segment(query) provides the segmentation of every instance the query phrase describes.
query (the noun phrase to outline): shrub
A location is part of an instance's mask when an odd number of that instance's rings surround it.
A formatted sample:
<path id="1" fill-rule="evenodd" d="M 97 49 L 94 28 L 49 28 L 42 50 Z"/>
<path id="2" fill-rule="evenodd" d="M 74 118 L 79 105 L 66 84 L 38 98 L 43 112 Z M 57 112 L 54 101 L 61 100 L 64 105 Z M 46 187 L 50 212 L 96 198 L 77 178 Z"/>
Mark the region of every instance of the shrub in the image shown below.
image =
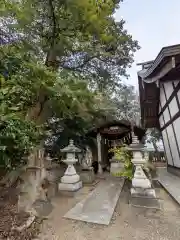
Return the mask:
<path id="1" fill-rule="evenodd" d="M 132 180 L 133 176 L 133 165 L 131 161 L 132 157 L 132 153 L 131 153 L 127 150 L 125 145 L 121 147 L 117 147 L 109 150 L 114 153 L 116 159 L 122 162 L 124 166 L 124 167 L 121 172 L 114 174 L 114 176 L 121 177 L 119 176 L 124 177 L 125 177 L 130 180 Z"/>

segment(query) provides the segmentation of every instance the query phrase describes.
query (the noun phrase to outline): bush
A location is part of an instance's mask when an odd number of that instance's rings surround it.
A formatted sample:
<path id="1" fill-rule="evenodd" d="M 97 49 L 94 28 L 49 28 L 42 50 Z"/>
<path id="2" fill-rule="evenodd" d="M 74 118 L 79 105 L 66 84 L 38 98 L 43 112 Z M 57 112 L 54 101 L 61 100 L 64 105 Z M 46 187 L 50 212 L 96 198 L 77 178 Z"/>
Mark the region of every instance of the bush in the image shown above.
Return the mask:
<path id="1" fill-rule="evenodd" d="M 114 174 L 115 176 L 120 177 L 125 177 L 130 180 L 132 180 L 133 176 L 133 165 L 131 161 L 132 157 L 132 153 L 129 152 L 126 148 L 126 146 L 122 146 L 124 147 L 119 147 L 111 149 L 110 152 L 113 152 L 115 156 L 115 160 L 116 159 L 120 161 L 124 164 L 124 167 L 122 171 L 118 173 Z"/>
<path id="2" fill-rule="evenodd" d="M 37 128 L 33 123 L 20 118 L 8 118 L 5 120 L 0 122 L 0 130 L 1 128 L 0 135 L 0 167 L 3 168 L 12 168 L 18 165 L 23 162 L 22 157 L 30 152 L 32 148 L 36 145 L 40 138 L 40 129 Z"/>

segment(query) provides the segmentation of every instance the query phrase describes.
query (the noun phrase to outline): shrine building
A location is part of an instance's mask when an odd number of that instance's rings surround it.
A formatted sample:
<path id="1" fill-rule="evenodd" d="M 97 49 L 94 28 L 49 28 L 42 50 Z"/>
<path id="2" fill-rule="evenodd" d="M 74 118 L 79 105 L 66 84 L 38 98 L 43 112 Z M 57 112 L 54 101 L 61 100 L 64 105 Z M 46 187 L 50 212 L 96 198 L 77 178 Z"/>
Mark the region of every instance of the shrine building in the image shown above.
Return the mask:
<path id="1" fill-rule="evenodd" d="M 109 156 L 109 150 L 114 147 L 119 147 L 125 144 L 128 145 L 132 143 L 132 123 L 128 121 L 124 120 L 119 120 L 117 121 L 113 121 L 102 124 L 99 126 L 95 128 L 91 129 L 91 131 L 87 134 L 90 136 L 96 138 L 97 142 L 97 156 L 96 160 L 98 161 L 99 167 L 99 172 L 101 172 L 101 167 L 110 165 L 111 156 Z M 145 134 L 145 130 L 140 127 L 136 126 L 133 126 L 133 130 L 135 135 L 138 137 L 139 141 L 142 141 Z"/>
<path id="2" fill-rule="evenodd" d="M 180 45 L 172 45 L 174 46 L 163 47 L 155 59 L 155 60 L 150 61 L 137 64 L 143 68 L 138 72 L 139 93 L 140 95 L 141 115 L 141 121 L 144 128 L 159 128 L 162 134 L 164 147 L 167 160 L 167 167 L 168 171 L 180 176 Z"/>

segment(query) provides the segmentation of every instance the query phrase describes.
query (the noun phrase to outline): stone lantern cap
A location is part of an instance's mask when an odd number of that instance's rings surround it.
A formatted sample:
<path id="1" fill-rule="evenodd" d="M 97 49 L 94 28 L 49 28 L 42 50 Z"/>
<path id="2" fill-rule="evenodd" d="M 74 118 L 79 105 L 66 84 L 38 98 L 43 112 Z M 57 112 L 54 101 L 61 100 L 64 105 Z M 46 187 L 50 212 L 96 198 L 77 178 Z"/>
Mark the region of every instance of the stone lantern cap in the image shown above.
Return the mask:
<path id="1" fill-rule="evenodd" d="M 134 145 L 136 144 L 133 144 L 129 145 L 131 146 L 126 147 L 127 150 L 136 151 L 146 151 L 146 149 L 143 144 L 139 144 L 141 143 Z"/>
<path id="2" fill-rule="evenodd" d="M 62 149 L 61 148 L 61 152 L 70 153 L 76 153 L 77 151 L 77 153 L 81 152 L 81 149 L 77 148 L 74 144 L 74 142 L 75 141 L 71 140 L 69 141 L 69 145 Z"/>

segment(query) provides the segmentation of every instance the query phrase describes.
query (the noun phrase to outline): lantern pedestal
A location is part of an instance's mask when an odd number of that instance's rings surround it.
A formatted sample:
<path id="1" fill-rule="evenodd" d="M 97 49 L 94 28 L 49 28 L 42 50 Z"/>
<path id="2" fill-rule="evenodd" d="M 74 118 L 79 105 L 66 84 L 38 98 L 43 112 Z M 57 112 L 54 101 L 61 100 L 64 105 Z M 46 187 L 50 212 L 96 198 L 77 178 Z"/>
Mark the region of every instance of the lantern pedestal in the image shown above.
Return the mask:
<path id="1" fill-rule="evenodd" d="M 80 181 L 80 176 L 77 174 L 75 169 L 73 165 L 74 164 L 78 161 L 75 157 L 75 153 L 78 152 L 80 152 L 80 149 L 76 148 L 74 145 L 72 140 L 70 140 L 70 144 L 65 148 L 60 151 L 65 152 L 67 153 L 66 158 L 66 159 L 62 161 L 68 165 L 63 177 L 61 179 L 61 183 L 59 183 L 59 191 L 66 193 L 70 192 L 74 192 L 82 188 L 82 181 Z"/>
<path id="2" fill-rule="evenodd" d="M 70 165 L 69 161 L 68 164 L 65 160 L 64 163 L 65 161 L 68 165 L 68 166 L 65 172 L 63 177 L 61 179 L 61 183 L 59 185 L 59 190 L 62 191 L 75 191 L 79 190 L 82 186 L 82 181 L 80 181 L 80 176 L 77 174 L 75 169 L 72 163 Z M 75 163 L 74 161 L 73 163 Z"/>
<path id="3" fill-rule="evenodd" d="M 147 178 L 142 168 L 142 166 L 137 165 L 134 167 L 136 167 L 134 175 L 134 178 L 132 180 L 132 184 L 131 193 L 132 197 L 143 197 L 154 198 L 156 197 L 155 190 L 152 188 L 150 180 Z"/>
<path id="4" fill-rule="evenodd" d="M 121 172 L 122 172 L 122 171 L 124 167 L 124 164 L 119 160 L 117 158 L 116 160 L 114 156 L 110 161 L 110 174 L 114 176 L 115 176 Z"/>
<path id="5" fill-rule="evenodd" d="M 144 172 L 143 167 L 146 162 L 146 161 L 142 156 L 142 151 L 144 151 L 144 146 L 138 142 L 140 141 L 138 139 L 133 132 L 132 143 L 127 149 L 133 152 L 133 157 L 132 162 L 135 168 L 134 176 L 133 177 L 132 181 L 131 196 L 134 197 L 152 198 L 156 198 L 156 194 L 154 189 L 152 187 L 151 181 L 149 180 Z"/>

